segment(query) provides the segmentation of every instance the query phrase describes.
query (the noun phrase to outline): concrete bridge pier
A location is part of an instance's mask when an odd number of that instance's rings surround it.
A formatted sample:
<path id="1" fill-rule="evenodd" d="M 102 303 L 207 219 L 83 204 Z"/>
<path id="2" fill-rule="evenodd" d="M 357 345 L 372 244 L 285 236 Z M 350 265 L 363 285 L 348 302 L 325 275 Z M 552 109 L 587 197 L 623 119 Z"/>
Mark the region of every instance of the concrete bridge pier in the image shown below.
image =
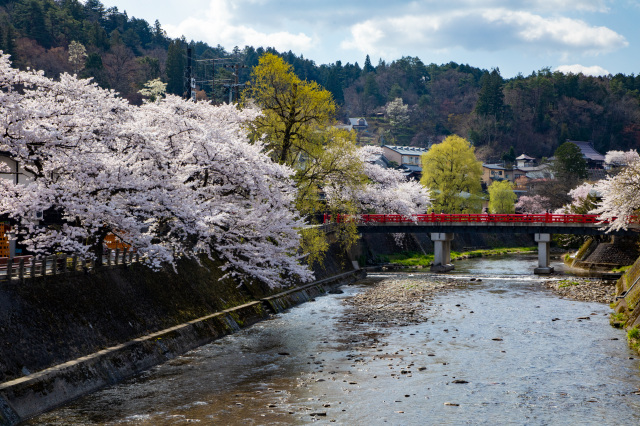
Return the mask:
<path id="1" fill-rule="evenodd" d="M 446 272 L 454 269 L 454 265 L 451 264 L 451 242 L 453 239 L 454 234 L 450 233 L 431 233 L 431 239 L 434 244 L 434 262 L 430 269 L 433 272 Z"/>
<path id="2" fill-rule="evenodd" d="M 550 250 L 551 234 L 545 233 L 536 233 L 534 236 L 535 240 L 538 244 L 538 267 L 534 269 L 534 274 L 549 274 L 554 272 L 554 268 L 550 266 Z"/>

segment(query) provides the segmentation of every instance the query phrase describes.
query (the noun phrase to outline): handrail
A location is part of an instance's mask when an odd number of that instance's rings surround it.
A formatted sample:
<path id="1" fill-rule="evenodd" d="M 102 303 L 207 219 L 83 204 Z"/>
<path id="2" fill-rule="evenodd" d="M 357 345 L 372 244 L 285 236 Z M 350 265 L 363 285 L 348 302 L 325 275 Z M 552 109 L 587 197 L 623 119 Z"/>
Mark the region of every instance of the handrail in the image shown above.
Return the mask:
<path id="1" fill-rule="evenodd" d="M 336 223 L 354 222 L 367 224 L 368 223 L 460 223 L 464 222 L 477 223 L 549 223 L 582 224 L 608 224 L 609 220 L 601 220 L 598 215 L 590 214 L 554 214 L 550 213 L 532 214 L 490 214 L 486 213 L 478 214 L 459 214 L 437 213 L 431 213 L 427 214 L 416 214 L 407 216 L 398 214 L 378 214 L 344 215 L 339 214 L 334 216 L 326 214 L 324 216 L 324 223 L 338 222 Z M 631 223 L 638 223 L 638 216 L 633 216 L 629 218 Z"/>

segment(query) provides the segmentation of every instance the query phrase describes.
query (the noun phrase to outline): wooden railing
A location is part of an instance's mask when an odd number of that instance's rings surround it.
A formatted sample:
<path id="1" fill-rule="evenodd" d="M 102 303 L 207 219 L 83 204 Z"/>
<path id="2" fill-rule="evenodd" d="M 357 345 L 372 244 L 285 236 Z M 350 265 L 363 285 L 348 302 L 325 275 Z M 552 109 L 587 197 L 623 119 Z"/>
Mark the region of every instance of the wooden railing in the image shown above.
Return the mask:
<path id="1" fill-rule="evenodd" d="M 138 252 L 126 249 L 106 250 L 103 255 L 102 262 L 98 265 L 94 259 L 87 260 L 74 255 L 70 256 L 65 254 L 55 255 L 38 258 L 31 256 L 19 256 L 11 258 L 4 257 L 0 259 L 0 281 L 13 281 L 17 280 L 23 282 L 27 279 L 46 276 L 53 276 L 70 273 L 87 272 L 103 267 L 111 267 L 136 263 L 140 261 Z"/>

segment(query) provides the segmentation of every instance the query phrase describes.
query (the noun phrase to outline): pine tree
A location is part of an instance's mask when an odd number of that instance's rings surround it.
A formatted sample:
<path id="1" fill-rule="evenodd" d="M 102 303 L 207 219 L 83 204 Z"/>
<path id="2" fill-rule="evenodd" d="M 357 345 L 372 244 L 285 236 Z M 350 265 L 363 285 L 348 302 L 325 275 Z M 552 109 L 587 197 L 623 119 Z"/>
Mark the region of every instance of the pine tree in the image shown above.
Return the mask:
<path id="1" fill-rule="evenodd" d="M 177 39 L 171 42 L 169 46 L 165 71 L 167 78 L 167 93 L 182 96 L 184 92 L 184 79 L 185 65 L 184 50 L 182 46 L 182 42 Z"/>
<path id="2" fill-rule="evenodd" d="M 499 69 L 495 68 L 491 73 L 485 73 L 482 78 L 482 86 L 480 90 L 478 99 L 475 110 L 478 115 L 485 116 L 493 116 L 498 120 L 500 120 L 504 109 L 504 96 L 503 89 L 504 81 L 499 72 Z"/>

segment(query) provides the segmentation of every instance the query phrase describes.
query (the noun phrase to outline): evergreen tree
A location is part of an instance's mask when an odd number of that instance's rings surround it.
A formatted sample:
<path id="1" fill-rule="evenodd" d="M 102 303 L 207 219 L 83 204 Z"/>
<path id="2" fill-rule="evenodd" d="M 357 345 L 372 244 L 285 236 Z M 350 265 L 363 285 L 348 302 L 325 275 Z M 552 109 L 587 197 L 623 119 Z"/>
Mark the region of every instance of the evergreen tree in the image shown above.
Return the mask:
<path id="1" fill-rule="evenodd" d="M 171 41 L 169 46 L 165 71 L 167 78 L 167 93 L 182 96 L 184 93 L 184 81 L 185 63 L 184 50 L 182 46 L 182 41 L 178 39 Z"/>
<path id="2" fill-rule="evenodd" d="M 478 115 L 485 116 L 489 115 L 494 116 L 497 120 L 501 119 L 504 108 L 504 96 L 503 89 L 504 81 L 499 72 L 499 69 L 495 68 L 491 73 L 486 73 L 482 78 L 482 84 L 475 110 Z"/>
<path id="3" fill-rule="evenodd" d="M 52 38 L 50 32 L 50 26 L 47 20 L 43 5 L 39 0 L 31 0 L 24 3 L 18 3 L 15 10 L 14 21 L 17 27 L 23 31 L 28 37 L 33 39 L 43 47 L 47 49 L 51 47 Z"/>
<path id="4" fill-rule="evenodd" d="M 362 73 L 365 74 L 373 72 L 375 72 L 375 68 L 372 65 L 371 60 L 369 55 L 366 55 L 366 57 L 363 68 Z"/>

